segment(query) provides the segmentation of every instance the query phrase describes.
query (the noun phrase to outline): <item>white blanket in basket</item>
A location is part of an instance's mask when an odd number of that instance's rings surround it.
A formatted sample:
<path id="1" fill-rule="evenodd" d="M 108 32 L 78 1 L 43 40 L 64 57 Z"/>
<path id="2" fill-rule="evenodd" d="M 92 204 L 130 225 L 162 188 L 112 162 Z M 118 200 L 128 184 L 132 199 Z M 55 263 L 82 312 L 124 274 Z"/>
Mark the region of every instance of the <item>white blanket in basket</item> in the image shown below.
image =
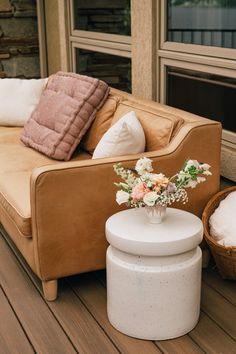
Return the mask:
<path id="1" fill-rule="evenodd" d="M 210 233 L 215 240 L 220 244 L 224 246 L 236 246 L 236 191 L 229 194 L 225 199 L 221 201 L 218 207 L 211 216 L 209 220 L 210 229 Z"/>

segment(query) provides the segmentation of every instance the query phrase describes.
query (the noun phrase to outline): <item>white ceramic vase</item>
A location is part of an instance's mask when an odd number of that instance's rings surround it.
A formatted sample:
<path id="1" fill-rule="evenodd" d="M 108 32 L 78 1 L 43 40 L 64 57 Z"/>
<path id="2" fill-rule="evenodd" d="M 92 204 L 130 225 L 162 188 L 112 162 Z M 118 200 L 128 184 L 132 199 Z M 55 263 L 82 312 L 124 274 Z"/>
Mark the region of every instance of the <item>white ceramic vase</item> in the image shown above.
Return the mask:
<path id="1" fill-rule="evenodd" d="M 155 206 L 145 206 L 144 209 L 147 216 L 147 218 L 150 223 L 157 224 L 161 223 L 165 217 L 166 213 L 166 210 L 167 206 L 157 205 L 153 205 Z"/>

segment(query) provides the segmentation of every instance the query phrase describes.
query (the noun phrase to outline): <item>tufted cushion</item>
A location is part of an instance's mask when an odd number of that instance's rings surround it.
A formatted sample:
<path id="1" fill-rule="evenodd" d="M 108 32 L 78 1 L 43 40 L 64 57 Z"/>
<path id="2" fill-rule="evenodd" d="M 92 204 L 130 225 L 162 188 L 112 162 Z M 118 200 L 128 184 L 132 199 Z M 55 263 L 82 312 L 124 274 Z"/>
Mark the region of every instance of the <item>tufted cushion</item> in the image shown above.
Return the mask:
<path id="1" fill-rule="evenodd" d="M 21 139 L 25 145 L 32 147 L 37 150 L 52 158 L 60 160 L 69 160 L 73 152 L 95 117 L 97 110 L 102 106 L 106 99 L 109 91 L 108 85 L 100 80 L 85 76 L 79 75 L 72 73 L 68 73 L 58 72 L 49 82 L 41 97 L 39 104 L 29 120 L 26 124 Z"/>

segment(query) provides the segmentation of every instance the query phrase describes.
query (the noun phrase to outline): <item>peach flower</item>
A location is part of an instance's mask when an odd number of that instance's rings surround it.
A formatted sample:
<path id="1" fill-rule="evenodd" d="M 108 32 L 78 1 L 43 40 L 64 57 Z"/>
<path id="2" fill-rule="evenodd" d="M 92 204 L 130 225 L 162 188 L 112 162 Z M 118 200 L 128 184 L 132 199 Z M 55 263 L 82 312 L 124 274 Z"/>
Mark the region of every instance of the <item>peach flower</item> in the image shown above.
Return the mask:
<path id="1" fill-rule="evenodd" d="M 161 186 L 162 187 L 166 188 L 169 182 L 169 180 L 164 174 L 160 173 L 161 174 L 156 174 L 154 180 L 155 185 L 154 190 L 158 191 L 156 192 L 160 191 Z"/>
<path id="2" fill-rule="evenodd" d="M 135 200 L 133 201 L 138 201 L 142 199 L 143 199 L 144 195 L 148 193 L 149 191 L 150 193 L 150 189 L 147 187 L 145 183 L 141 182 L 139 183 L 133 188 L 133 192 L 132 190 L 131 197 Z"/>
<path id="3" fill-rule="evenodd" d="M 156 184 L 153 188 L 154 191 L 158 193 L 161 191 L 161 187 L 157 185 Z"/>

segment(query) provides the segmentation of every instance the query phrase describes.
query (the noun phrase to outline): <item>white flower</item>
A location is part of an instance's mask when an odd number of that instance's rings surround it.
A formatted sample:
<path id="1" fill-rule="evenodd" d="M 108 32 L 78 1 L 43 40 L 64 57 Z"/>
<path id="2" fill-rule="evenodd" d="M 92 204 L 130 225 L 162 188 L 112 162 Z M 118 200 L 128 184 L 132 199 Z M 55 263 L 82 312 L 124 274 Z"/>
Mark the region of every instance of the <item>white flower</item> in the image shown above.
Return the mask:
<path id="1" fill-rule="evenodd" d="M 120 182 L 119 185 L 123 190 L 125 190 L 130 186 L 126 183 Z"/>
<path id="2" fill-rule="evenodd" d="M 206 181 L 206 178 L 202 177 L 197 177 L 197 183 L 200 183 Z"/>
<path id="3" fill-rule="evenodd" d="M 188 178 L 188 179 L 192 177 L 187 173 L 181 170 L 178 174 L 177 176 L 177 180 L 182 182 L 183 181 Z"/>
<path id="4" fill-rule="evenodd" d="M 154 174 L 148 172 L 144 172 L 140 178 L 141 178 L 141 180 L 146 182 L 147 181 L 152 181 L 153 180 L 153 176 Z"/>
<path id="5" fill-rule="evenodd" d="M 157 174 L 153 173 L 152 175 L 151 173 L 150 179 L 153 180 L 151 181 L 155 183 L 156 182 L 163 179 L 164 177 L 165 179 L 165 175 L 162 173 Z"/>
<path id="6" fill-rule="evenodd" d="M 155 201 L 157 200 L 158 196 L 156 192 L 148 192 L 143 198 L 144 203 L 148 206 L 152 206 L 155 205 Z"/>
<path id="7" fill-rule="evenodd" d="M 199 162 L 196 160 L 188 160 L 184 169 L 186 172 L 189 168 L 194 167 L 197 169 L 199 168 Z"/>
<path id="8" fill-rule="evenodd" d="M 153 171 L 152 164 L 152 160 L 148 158 L 144 157 L 144 158 L 139 159 L 136 164 L 135 169 L 139 175 L 142 175 L 147 172 L 151 172 Z"/>
<path id="9" fill-rule="evenodd" d="M 196 180 L 189 180 L 187 184 L 186 183 L 185 188 L 190 188 L 188 187 L 195 188 L 198 183 L 198 181 Z"/>
<path id="10" fill-rule="evenodd" d="M 126 181 L 128 185 L 128 186 L 132 187 L 137 183 L 135 178 L 132 176 L 128 176 L 126 180 Z"/>
<path id="11" fill-rule="evenodd" d="M 116 201 L 120 206 L 123 203 L 127 203 L 129 199 L 129 193 L 126 192 L 121 190 L 122 191 L 118 191 L 116 194 Z"/>
<path id="12" fill-rule="evenodd" d="M 162 174 L 157 174 L 146 172 L 143 175 L 142 173 L 141 180 L 146 183 L 147 187 L 149 187 L 149 188 L 153 186 L 156 182 L 160 176 L 165 176 Z"/>
<path id="13" fill-rule="evenodd" d="M 200 165 L 200 168 L 202 172 L 202 174 L 207 175 L 212 175 L 212 174 L 209 170 L 211 166 L 209 164 L 205 163 L 204 163 Z"/>
<path id="14" fill-rule="evenodd" d="M 205 175 L 212 175 L 212 173 L 210 171 L 206 170 L 204 170 L 203 173 Z"/>
<path id="15" fill-rule="evenodd" d="M 205 163 L 204 163 L 200 165 L 200 168 L 205 171 L 210 169 L 211 166 L 209 164 Z"/>

